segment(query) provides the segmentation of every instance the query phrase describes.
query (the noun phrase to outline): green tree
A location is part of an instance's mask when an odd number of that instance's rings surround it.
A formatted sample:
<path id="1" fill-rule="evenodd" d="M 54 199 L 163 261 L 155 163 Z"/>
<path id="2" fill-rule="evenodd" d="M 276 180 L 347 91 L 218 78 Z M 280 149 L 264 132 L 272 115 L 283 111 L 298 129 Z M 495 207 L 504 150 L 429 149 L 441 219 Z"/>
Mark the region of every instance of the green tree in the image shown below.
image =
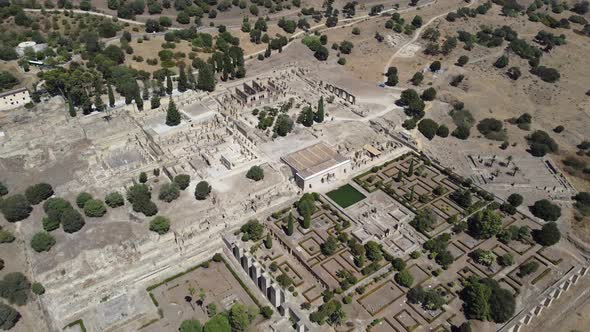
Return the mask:
<path id="1" fill-rule="evenodd" d="M 160 98 L 159 96 L 154 94 L 151 98 L 150 101 L 151 110 L 152 109 L 154 109 L 160 107 Z"/>
<path id="2" fill-rule="evenodd" d="M 176 126 L 180 124 L 181 122 L 181 116 L 175 105 L 174 100 L 173 102 L 172 97 L 168 106 L 166 118 L 166 125 L 171 126 Z"/>
<path id="3" fill-rule="evenodd" d="M 286 232 L 287 235 L 290 236 L 293 234 L 294 228 L 294 223 L 293 218 L 294 220 L 293 214 L 290 212 L 288 216 Z"/>
<path id="4" fill-rule="evenodd" d="M 321 96 L 318 102 L 318 109 L 314 117 L 315 122 L 316 122 L 320 123 L 324 121 L 324 101 L 323 96 Z"/>
<path id="5" fill-rule="evenodd" d="M 264 173 L 263 169 L 259 166 L 252 166 L 248 171 L 246 175 L 246 177 L 255 181 L 259 181 L 263 179 L 264 179 Z"/>
<path id="6" fill-rule="evenodd" d="M 40 183 L 29 187 L 25 190 L 25 195 L 31 204 L 35 205 L 52 196 L 54 192 L 51 185 L 44 183 Z"/>
<path id="7" fill-rule="evenodd" d="M 86 201 L 84 205 L 84 212 L 87 217 L 102 217 L 106 212 L 106 208 L 104 204 L 101 200 L 97 199 L 92 199 L 87 201 Z"/>
<path id="8" fill-rule="evenodd" d="M 32 210 L 30 203 L 24 195 L 20 194 L 16 194 L 8 197 L 3 200 L 0 205 L 0 209 L 5 218 L 9 222 L 15 222 L 23 220 L 27 218 L 30 214 Z"/>
<path id="9" fill-rule="evenodd" d="M 166 233 L 169 231 L 170 227 L 170 221 L 168 218 L 161 216 L 156 216 L 155 218 L 150 221 L 150 224 L 149 229 L 152 231 L 157 233 L 161 235 Z"/>
<path id="10" fill-rule="evenodd" d="M 306 127 L 310 127 L 313 125 L 314 119 L 314 114 L 312 108 L 309 106 L 305 106 L 301 112 L 300 113 L 297 119 L 297 122 L 300 123 Z"/>
<path id="11" fill-rule="evenodd" d="M 123 195 L 118 192 L 110 192 L 105 198 L 105 202 L 109 207 L 114 208 L 125 205 L 124 204 L 124 199 Z"/>
<path id="12" fill-rule="evenodd" d="M 93 199 L 92 195 L 86 192 L 79 193 L 76 199 L 76 203 L 79 208 L 83 209 L 86 202 L 92 199 Z"/>
<path id="13" fill-rule="evenodd" d="M 468 224 L 468 229 L 471 235 L 477 238 L 487 239 L 497 234 L 501 231 L 502 227 L 502 218 L 496 211 L 489 209 L 485 209 L 476 213 L 469 219 Z"/>
<path id="14" fill-rule="evenodd" d="M 175 176 L 173 180 L 178 186 L 181 190 L 184 190 L 189 186 L 190 182 L 190 175 L 186 174 L 179 174 Z"/>
<path id="15" fill-rule="evenodd" d="M 20 313 L 10 306 L 0 302 L 0 330 L 9 330 L 13 328 L 20 319 L 21 316 Z"/>
<path id="16" fill-rule="evenodd" d="M 114 107 L 115 105 L 115 101 L 114 94 L 112 88 L 113 87 L 109 84 L 107 84 L 108 95 L 109 105 L 110 107 Z"/>
<path id="17" fill-rule="evenodd" d="M 533 233 L 534 239 L 540 244 L 544 246 L 551 246 L 559 242 L 561 235 L 556 223 L 554 222 L 549 222 L 544 224 L 541 229 Z"/>
<path id="18" fill-rule="evenodd" d="M 168 203 L 172 202 L 180 196 L 180 189 L 176 183 L 166 183 L 160 187 L 159 198 L 159 199 Z"/>
<path id="19" fill-rule="evenodd" d="M 74 233 L 80 230 L 85 224 L 83 216 L 77 211 L 73 209 L 68 209 L 64 211 L 60 220 L 63 230 L 67 233 Z"/>
<path id="20" fill-rule="evenodd" d="M 507 198 L 508 204 L 509 202 L 512 206 L 517 207 L 521 205 L 523 201 L 523 197 L 519 194 L 517 193 L 513 193 Z"/>
<path id="21" fill-rule="evenodd" d="M 191 319 L 193 320 L 184 320 L 181 324 L 179 328 L 179 332 L 202 332 L 202 328 L 201 323 L 197 320 Z"/>
<path id="22" fill-rule="evenodd" d="M 208 321 L 207 322 L 204 327 L 204 332 L 232 332 L 232 328 L 230 325 L 229 319 L 228 319 L 227 315 L 221 313 L 216 315 Z"/>
<path id="23" fill-rule="evenodd" d="M 545 199 L 537 201 L 529 208 L 533 215 L 546 221 L 556 221 L 561 215 L 561 208 L 557 205 L 556 205 Z"/>
<path id="24" fill-rule="evenodd" d="M 45 293 L 45 291 L 46 291 L 44 287 L 41 283 L 37 282 L 35 282 L 34 284 L 33 282 L 31 289 L 33 293 L 37 295 L 41 295 Z"/>
<path id="25" fill-rule="evenodd" d="M 215 90 L 215 79 L 214 72 L 213 68 L 209 65 L 204 65 L 199 69 L 198 73 L 197 84 L 197 89 L 211 92 Z"/>
<path id="26" fill-rule="evenodd" d="M 330 256 L 330 255 L 334 254 L 337 249 L 338 245 L 338 242 L 336 238 L 332 236 L 329 236 L 325 242 L 320 245 L 321 252 L 326 256 Z"/>
<path id="27" fill-rule="evenodd" d="M 0 182 L 0 197 L 2 197 L 8 194 L 9 190 L 8 189 L 5 185 L 4 183 Z"/>
<path id="28" fill-rule="evenodd" d="M 258 313 L 255 308 L 248 308 L 242 304 L 236 303 L 230 308 L 229 315 L 229 320 L 232 331 L 236 331 L 241 332 L 246 331 L 251 322 L 252 322 Z"/>
<path id="29" fill-rule="evenodd" d="M 267 233 L 266 240 L 265 238 L 264 244 L 267 249 L 271 249 L 272 247 L 272 238 L 270 234 L 271 233 Z"/>
<path id="30" fill-rule="evenodd" d="M 173 85 L 172 80 L 169 74 L 166 77 L 166 93 L 169 95 L 171 95 L 173 91 Z"/>
<path id="31" fill-rule="evenodd" d="M 196 185 L 195 190 L 195 198 L 198 200 L 203 200 L 207 198 L 211 191 L 211 186 L 205 181 L 201 181 Z"/>
<path id="32" fill-rule="evenodd" d="M 269 319 L 271 318 L 274 312 L 270 306 L 265 306 L 261 308 L 261 313 L 264 318 Z"/>
<path id="33" fill-rule="evenodd" d="M 412 275 L 407 270 L 403 270 L 399 272 L 394 276 L 394 280 L 400 285 L 404 287 L 411 287 L 414 282 L 414 279 Z"/>
<path id="34" fill-rule="evenodd" d="M 430 140 L 434 138 L 436 134 L 438 129 L 438 125 L 434 120 L 430 119 L 423 119 L 419 122 L 418 127 L 418 129 L 424 136 Z"/>
<path id="35" fill-rule="evenodd" d="M 382 248 L 380 244 L 374 241 L 368 241 L 365 245 L 366 254 L 367 258 L 371 260 L 372 261 L 379 261 L 383 258 L 383 253 Z"/>
<path id="36" fill-rule="evenodd" d="M 30 281 L 28 280 L 26 276 L 19 272 L 13 272 L 6 274 L 0 282 L 0 297 L 4 298 L 11 304 L 15 304 L 19 306 L 25 305 L 28 301 L 31 285 Z"/>
<path id="37" fill-rule="evenodd" d="M 178 90 L 179 92 L 183 92 L 187 90 L 188 88 L 187 76 L 183 67 L 181 67 L 179 71 Z"/>
<path id="38" fill-rule="evenodd" d="M 30 243 L 32 248 L 37 252 L 49 251 L 53 246 L 56 242 L 55 238 L 48 233 L 46 232 L 37 232 L 32 238 Z"/>

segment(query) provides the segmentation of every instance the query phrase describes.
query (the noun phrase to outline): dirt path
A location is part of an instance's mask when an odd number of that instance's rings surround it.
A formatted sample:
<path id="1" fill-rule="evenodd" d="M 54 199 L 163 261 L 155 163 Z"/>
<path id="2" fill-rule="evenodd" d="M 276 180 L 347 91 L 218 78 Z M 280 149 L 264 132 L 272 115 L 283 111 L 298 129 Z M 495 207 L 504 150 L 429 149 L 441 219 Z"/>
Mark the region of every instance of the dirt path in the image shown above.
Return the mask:
<path id="1" fill-rule="evenodd" d="M 449 13 L 454 11 L 455 9 L 443 13 L 436 16 L 430 19 L 427 23 L 423 25 L 415 31 L 414 36 L 396 51 L 390 58 L 386 65 L 384 66 L 383 73 L 386 73 L 391 64 L 396 57 L 419 38 L 422 31 L 428 26 L 438 19 L 449 14 Z M 479 1 L 475 0 L 464 7 L 471 7 Z"/>

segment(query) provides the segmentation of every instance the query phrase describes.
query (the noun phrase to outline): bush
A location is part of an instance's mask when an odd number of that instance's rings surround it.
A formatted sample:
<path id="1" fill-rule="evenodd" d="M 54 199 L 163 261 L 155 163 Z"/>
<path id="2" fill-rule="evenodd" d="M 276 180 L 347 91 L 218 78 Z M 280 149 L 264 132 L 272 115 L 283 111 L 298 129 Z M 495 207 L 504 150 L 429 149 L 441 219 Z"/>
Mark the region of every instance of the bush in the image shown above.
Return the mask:
<path id="1" fill-rule="evenodd" d="M 560 73 L 556 69 L 543 66 L 538 66 L 531 69 L 531 73 L 537 76 L 546 82 L 553 83 L 559 80 L 560 78 Z"/>
<path id="2" fill-rule="evenodd" d="M 414 280 L 413 276 L 406 270 L 403 270 L 399 272 L 394 276 L 394 279 L 399 285 L 410 288 L 414 281 Z"/>
<path id="3" fill-rule="evenodd" d="M 494 66 L 498 68 L 504 68 L 508 65 L 509 61 L 508 57 L 504 55 L 502 55 L 495 61 Z"/>
<path id="4" fill-rule="evenodd" d="M 539 264 L 537 261 L 529 261 L 529 262 L 522 264 L 519 269 L 519 272 L 517 273 L 520 278 L 522 278 L 533 273 L 538 270 Z"/>
<path id="5" fill-rule="evenodd" d="M 68 233 L 74 233 L 80 230 L 85 224 L 83 216 L 77 211 L 73 209 L 69 209 L 64 211 L 60 220 L 63 230 Z"/>
<path id="6" fill-rule="evenodd" d="M 252 166 L 249 170 L 246 175 L 246 177 L 255 181 L 259 181 L 263 179 L 264 179 L 264 173 L 263 169 L 259 166 Z"/>
<path id="7" fill-rule="evenodd" d="M 45 289 L 43 285 L 41 283 L 37 282 L 36 282 L 34 283 L 33 283 L 31 288 L 33 293 L 37 295 L 41 295 L 45 293 Z"/>
<path id="8" fill-rule="evenodd" d="M 195 198 L 198 200 L 203 200 L 207 198 L 211 191 L 211 186 L 205 181 L 201 181 L 196 185 L 195 190 Z"/>
<path id="9" fill-rule="evenodd" d="M 23 306 L 27 303 L 31 285 L 29 281 L 26 276 L 19 272 L 13 272 L 5 275 L 1 281 L 0 279 L 0 297 L 4 298 L 11 304 L 15 304 L 19 306 Z"/>
<path id="10" fill-rule="evenodd" d="M 533 215 L 546 221 L 556 221 L 561 215 L 561 208 L 558 206 L 545 199 L 537 201 L 532 205 L 534 206 L 528 207 Z"/>
<path id="11" fill-rule="evenodd" d="M 56 242 L 55 238 L 48 233 L 46 232 L 37 232 L 32 238 L 30 243 L 32 248 L 37 252 L 49 251 Z"/>
<path id="12" fill-rule="evenodd" d="M 432 140 L 436 134 L 436 133 L 438 129 L 438 124 L 434 121 L 431 119 L 422 119 L 419 123 L 418 125 L 418 129 L 424 136 L 430 140 Z"/>
<path id="13" fill-rule="evenodd" d="M 461 56 L 460 56 L 457 61 L 457 65 L 462 67 L 463 66 L 468 63 L 469 59 L 469 57 L 465 55 Z"/>
<path id="14" fill-rule="evenodd" d="M 51 185 L 46 183 L 41 183 L 28 187 L 25 191 L 25 195 L 27 199 L 31 204 L 36 205 L 52 196 L 54 193 L 53 189 Z"/>
<path id="15" fill-rule="evenodd" d="M 337 63 L 341 65 L 345 65 L 346 63 L 346 59 L 341 57 L 341 58 L 338 59 Z"/>
<path id="16" fill-rule="evenodd" d="M 179 186 L 175 183 L 167 183 L 163 185 L 162 185 L 160 189 L 159 195 L 159 199 L 168 203 L 172 202 L 180 196 L 180 190 Z"/>
<path id="17" fill-rule="evenodd" d="M 267 306 L 263 306 L 261 310 L 261 313 L 264 318 L 269 319 L 271 318 L 274 312 L 271 307 Z"/>
<path id="18" fill-rule="evenodd" d="M 14 235 L 10 232 L 6 230 L 2 229 L 1 225 L 0 227 L 0 243 L 10 243 L 14 241 L 15 239 Z"/>
<path id="19" fill-rule="evenodd" d="M 433 62 L 432 62 L 429 67 L 430 71 L 435 72 L 441 69 L 441 62 L 437 60 Z"/>
<path id="20" fill-rule="evenodd" d="M 84 212 L 87 217 L 102 217 L 106 212 L 106 208 L 104 204 L 101 200 L 96 199 L 92 199 L 85 202 L 84 207 Z"/>
<path id="21" fill-rule="evenodd" d="M 150 224 L 149 229 L 154 232 L 155 232 L 161 235 L 166 233 L 169 231 L 170 227 L 170 223 L 169 219 L 162 216 L 156 216 L 155 218 L 150 221 Z"/>
<path id="22" fill-rule="evenodd" d="M 108 194 L 105 198 L 105 202 L 109 207 L 114 208 L 125 205 L 124 204 L 124 197 L 118 192 L 113 192 Z"/>
<path id="23" fill-rule="evenodd" d="M 469 137 L 470 133 L 470 128 L 466 126 L 462 125 L 458 126 L 457 126 L 455 130 L 452 132 L 452 136 L 453 136 L 459 139 L 465 140 Z"/>
<path id="24" fill-rule="evenodd" d="M 93 199 L 92 195 L 86 192 L 82 192 L 77 196 L 76 201 L 77 206 L 82 209 L 83 208 L 84 208 L 85 203 L 90 200 Z"/>
<path id="25" fill-rule="evenodd" d="M 190 175 L 184 174 L 180 174 L 175 176 L 173 182 L 176 183 L 181 190 L 184 190 L 189 186 L 190 182 Z"/>
<path id="26" fill-rule="evenodd" d="M 431 101 L 435 99 L 437 94 L 436 90 L 434 88 L 430 87 L 423 91 L 423 92 L 421 96 L 421 99 L 425 101 Z"/>

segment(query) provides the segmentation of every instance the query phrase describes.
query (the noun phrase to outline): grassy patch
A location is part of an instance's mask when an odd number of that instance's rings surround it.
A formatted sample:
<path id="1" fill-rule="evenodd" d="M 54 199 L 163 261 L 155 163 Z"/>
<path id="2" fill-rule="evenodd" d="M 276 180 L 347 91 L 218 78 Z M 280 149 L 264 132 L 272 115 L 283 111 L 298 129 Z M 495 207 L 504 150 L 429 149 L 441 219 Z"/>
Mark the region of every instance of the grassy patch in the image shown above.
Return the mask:
<path id="1" fill-rule="evenodd" d="M 329 192 L 326 195 L 343 208 L 346 208 L 366 198 L 366 196 L 364 195 L 349 184 L 347 184 L 337 189 Z"/>

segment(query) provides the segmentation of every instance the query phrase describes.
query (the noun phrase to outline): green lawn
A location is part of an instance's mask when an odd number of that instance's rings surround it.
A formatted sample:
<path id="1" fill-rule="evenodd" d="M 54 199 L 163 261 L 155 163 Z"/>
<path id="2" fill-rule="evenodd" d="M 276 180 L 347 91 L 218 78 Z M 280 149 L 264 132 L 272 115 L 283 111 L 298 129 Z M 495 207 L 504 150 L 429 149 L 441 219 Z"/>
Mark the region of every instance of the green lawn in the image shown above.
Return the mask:
<path id="1" fill-rule="evenodd" d="M 349 184 L 347 184 L 337 189 L 329 192 L 326 195 L 343 208 L 346 208 L 366 198 L 366 196 L 364 195 Z"/>

